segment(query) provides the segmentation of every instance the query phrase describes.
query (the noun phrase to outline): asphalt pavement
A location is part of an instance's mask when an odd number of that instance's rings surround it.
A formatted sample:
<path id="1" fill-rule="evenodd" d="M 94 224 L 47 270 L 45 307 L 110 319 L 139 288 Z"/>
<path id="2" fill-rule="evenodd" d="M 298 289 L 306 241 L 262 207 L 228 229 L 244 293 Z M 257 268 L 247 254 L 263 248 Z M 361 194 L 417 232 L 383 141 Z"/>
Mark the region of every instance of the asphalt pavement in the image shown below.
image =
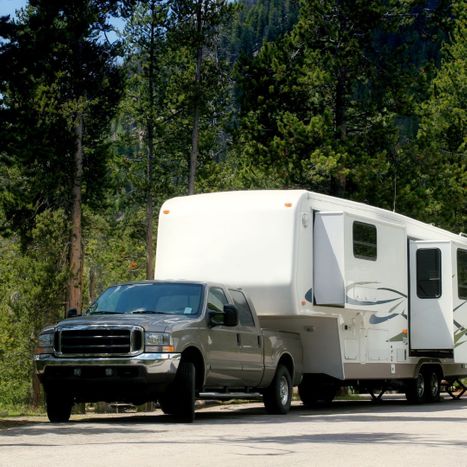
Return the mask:
<path id="1" fill-rule="evenodd" d="M 158 411 L 148 413 L 100 414 L 72 415 L 71 422 L 64 424 L 50 424 L 45 417 L 0 418 L 0 466 L 68 467 L 141 466 L 202 467 L 259 466 L 382 466 L 439 466 L 444 465 L 467 466 L 467 399 L 453 400 L 447 397 L 439 403 L 414 406 L 401 399 L 391 397 L 376 405 L 367 400 L 351 401 L 335 401 L 331 406 L 308 410 L 296 402 L 287 416 L 271 416 L 266 413 L 261 403 L 215 405 L 198 410 L 194 424 L 179 423 Z"/>

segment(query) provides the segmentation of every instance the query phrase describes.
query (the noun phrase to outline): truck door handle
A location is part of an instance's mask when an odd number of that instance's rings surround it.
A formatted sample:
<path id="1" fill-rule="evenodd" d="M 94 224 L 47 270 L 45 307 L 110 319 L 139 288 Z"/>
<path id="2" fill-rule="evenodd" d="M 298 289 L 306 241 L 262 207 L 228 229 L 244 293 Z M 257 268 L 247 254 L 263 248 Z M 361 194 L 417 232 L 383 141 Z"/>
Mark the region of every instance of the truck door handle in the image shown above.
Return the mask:
<path id="1" fill-rule="evenodd" d="M 237 345 L 240 346 L 241 346 L 241 336 L 238 332 L 236 335 L 237 341 Z"/>
<path id="2" fill-rule="evenodd" d="M 258 347 L 261 348 L 261 337 L 259 334 L 257 337 Z"/>

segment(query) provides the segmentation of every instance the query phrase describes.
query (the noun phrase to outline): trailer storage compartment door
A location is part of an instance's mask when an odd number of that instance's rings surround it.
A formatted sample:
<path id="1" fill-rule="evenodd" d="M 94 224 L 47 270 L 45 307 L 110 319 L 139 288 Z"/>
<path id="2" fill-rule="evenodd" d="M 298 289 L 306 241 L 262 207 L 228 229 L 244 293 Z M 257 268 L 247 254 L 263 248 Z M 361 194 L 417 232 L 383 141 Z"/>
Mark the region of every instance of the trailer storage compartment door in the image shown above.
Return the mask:
<path id="1" fill-rule="evenodd" d="M 454 336 L 452 288 L 452 242 L 410 241 L 410 315 L 409 319 L 410 333 L 410 350 L 419 354 L 434 355 L 452 354 L 454 346 Z"/>

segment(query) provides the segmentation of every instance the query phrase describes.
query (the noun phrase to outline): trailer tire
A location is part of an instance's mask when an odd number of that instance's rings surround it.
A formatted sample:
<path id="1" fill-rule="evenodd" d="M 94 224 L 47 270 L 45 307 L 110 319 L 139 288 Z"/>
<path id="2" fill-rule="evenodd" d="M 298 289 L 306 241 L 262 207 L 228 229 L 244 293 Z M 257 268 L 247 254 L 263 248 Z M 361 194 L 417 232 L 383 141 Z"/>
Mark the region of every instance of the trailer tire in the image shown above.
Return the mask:
<path id="1" fill-rule="evenodd" d="M 298 389 L 299 396 L 304 406 L 310 408 L 320 403 L 328 405 L 332 402 L 337 392 L 337 386 L 329 382 L 324 382 L 308 377 L 305 375 L 301 383 L 299 384 Z"/>
<path id="2" fill-rule="evenodd" d="M 418 371 L 416 378 L 412 379 L 407 382 L 406 389 L 406 398 L 409 403 L 414 404 L 420 404 L 426 401 L 426 378 L 423 372 Z"/>
<path id="3" fill-rule="evenodd" d="M 439 372 L 435 370 L 430 370 L 425 373 L 426 400 L 429 402 L 439 402 L 440 398 L 441 378 Z"/>
<path id="4" fill-rule="evenodd" d="M 63 395 L 57 392 L 46 392 L 46 409 L 48 418 L 50 422 L 55 423 L 64 423 L 69 421 L 71 414 L 73 403 L 73 401 L 71 397 Z"/>
<path id="5" fill-rule="evenodd" d="M 271 414 L 285 414 L 289 412 L 292 399 L 292 383 L 290 374 L 287 368 L 283 365 L 278 365 L 274 378 L 269 387 L 263 392 L 263 401 L 267 412 Z"/>

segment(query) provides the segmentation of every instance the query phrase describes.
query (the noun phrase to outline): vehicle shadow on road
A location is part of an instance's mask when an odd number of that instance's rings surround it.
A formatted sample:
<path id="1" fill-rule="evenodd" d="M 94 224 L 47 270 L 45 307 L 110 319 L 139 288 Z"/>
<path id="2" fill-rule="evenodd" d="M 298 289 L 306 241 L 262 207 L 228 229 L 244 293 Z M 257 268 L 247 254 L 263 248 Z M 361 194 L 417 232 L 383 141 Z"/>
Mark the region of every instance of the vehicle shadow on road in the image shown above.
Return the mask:
<path id="1" fill-rule="evenodd" d="M 333 440 L 341 442 L 375 442 L 380 437 L 387 441 L 398 434 L 378 433 L 373 432 L 376 422 L 379 429 L 383 428 L 385 422 L 460 422 L 465 423 L 465 419 L 457 415 L 460 410 L 467 408 L 467 399 L 459 400 L 444 400 L 436 404 L 411 405 L 401 400 L 383 400 L 377 404 L 367 401 L 335 401 L 331 405 L 306 408 L 295 402 L 288 415 L 268 415 L 261 403 L 217 405 L 197 410 L 194 425 L 262 424 L 261 425 L 289 422 L 309 424 L 323 422 L 329 423 L 352 422 L 369 423 L 368 434 L 352 434 L 338 435 L 343 439 Z M 160 410 L 148 413 L 73 415 L 69 423 L 53 424 L 43 420 L 39 421 L 29 420 L 0 419 L 0 436 L 15 436 L 19 434 L 26 434 L 30 436 L 47 434 L 68 435 L 85 434 L 89 435 L 106 433 L 123 434 L 127 433 L 162 432 L 169 430 L 168 425 L 177 424 L 184 425 L 175 418 L 164 414 Z M 326 442 L 327 435 L 314 434 L 307 436 L 307 442 Z M 283 441 L 279 435 L 274 441 L 287 443 L 300 442 L 300 439 L 289 440 L 285 435 Z"/>

